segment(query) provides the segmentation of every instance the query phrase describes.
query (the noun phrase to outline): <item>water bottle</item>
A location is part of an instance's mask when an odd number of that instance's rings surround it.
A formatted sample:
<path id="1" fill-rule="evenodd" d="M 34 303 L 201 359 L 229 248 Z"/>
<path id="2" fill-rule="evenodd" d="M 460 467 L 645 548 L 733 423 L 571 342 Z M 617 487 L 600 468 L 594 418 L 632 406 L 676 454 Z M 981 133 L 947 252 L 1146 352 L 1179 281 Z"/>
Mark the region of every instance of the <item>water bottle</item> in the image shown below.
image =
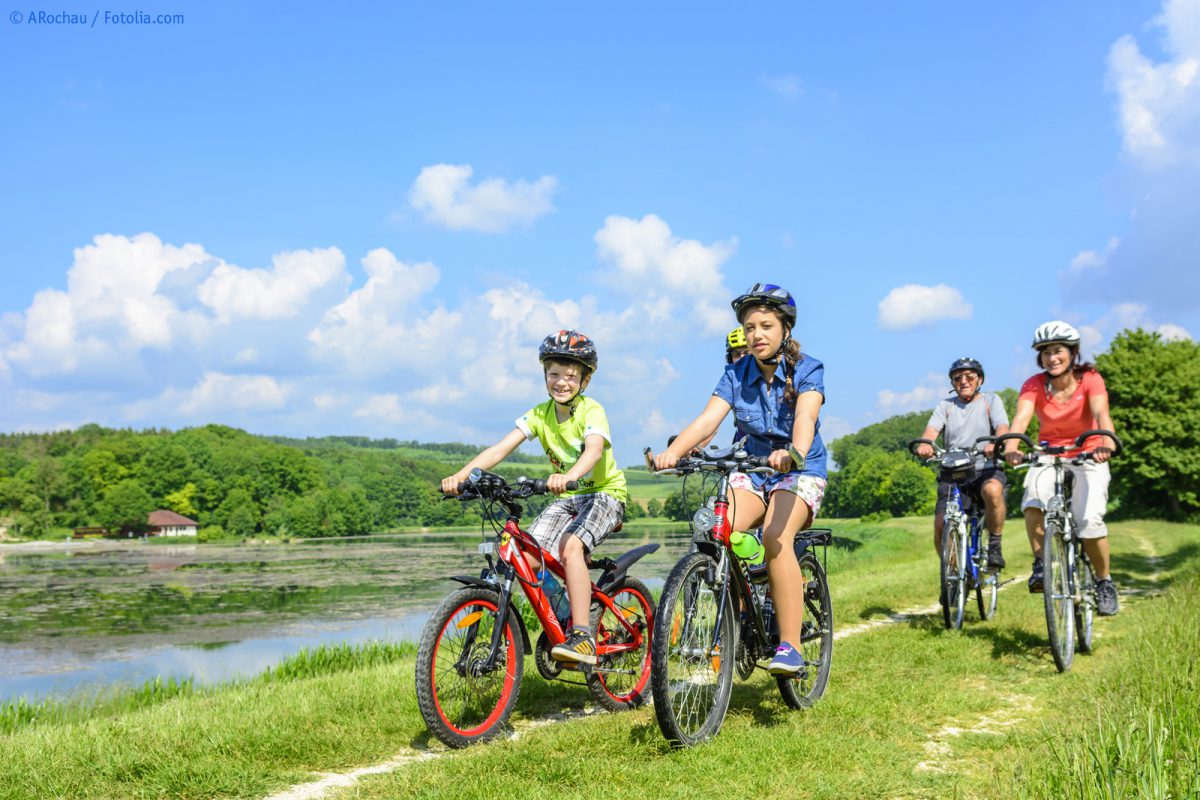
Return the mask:
<path id="1" fill-rule="evenodd" d="M 761 543 L 754 534 L 736 531 L 730 534 L 729 541 L 734 554 L 748 565 L 755 565 L 762 564 L 764 556 L 764 550 Z"/>
<path id="2" fill-rule="evenodd" d="M 564 627 L 571 619 L 570 603 L 565 588 L 549 570 L 543 569 L 535 575 L 542 584 L 542 590 L 549 600 L 552 612 Z"/>

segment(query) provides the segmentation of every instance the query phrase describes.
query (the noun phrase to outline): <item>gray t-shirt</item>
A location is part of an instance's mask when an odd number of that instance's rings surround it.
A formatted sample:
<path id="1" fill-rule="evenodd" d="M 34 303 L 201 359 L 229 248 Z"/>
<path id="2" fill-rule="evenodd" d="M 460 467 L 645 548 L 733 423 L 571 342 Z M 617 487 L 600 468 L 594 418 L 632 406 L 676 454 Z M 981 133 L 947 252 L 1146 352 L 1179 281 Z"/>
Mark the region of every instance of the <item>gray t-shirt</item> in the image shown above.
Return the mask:
<path id="1" fill-rule="evenodd" d="M 981 391 L 971 402 L 965 402 L 956 396 L 938 402 L 928 422 L 928 427 L 942 431 L 946 448 L 950 450 L 969 450 L 978 438 L 993 435 L 995 428 L 1010 423 L 1002 402 L 996 394 Z M 981 455 L 977 460 L 976 467 L 983 468 L 985 460 Z"/>

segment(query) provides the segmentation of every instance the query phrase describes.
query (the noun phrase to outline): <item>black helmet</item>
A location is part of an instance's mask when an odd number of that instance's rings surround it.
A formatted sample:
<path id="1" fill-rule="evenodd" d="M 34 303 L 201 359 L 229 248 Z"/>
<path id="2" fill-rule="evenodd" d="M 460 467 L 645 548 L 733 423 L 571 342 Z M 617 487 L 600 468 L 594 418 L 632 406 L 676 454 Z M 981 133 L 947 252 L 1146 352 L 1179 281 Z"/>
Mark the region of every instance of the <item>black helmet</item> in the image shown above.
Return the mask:
<path id="1" fill-rule="evenodd" d="M 598 355 L 594 344 L 590 338 L 580 332 L 568 329 L 559 331 L 544 338 L 539 348 L 539 360 L 543 365 L 547 359 L 552 359 L 578 362 L 588 368 L 592 373 L 597 369 Z"/>
<path id="2" fill-rule="evenodd" d="M 979 375 L 981 382 L 985 379 L 985 372 L 980 362 L 974 358 L 968 357 L 961 357 L 953 362 L 948 371 L 948 375 L 952 380 L 955 373 L 966 370 L 970 370 L 975 372 Z"/>
<path id="3" fill-rule="evenodd" d="M 740 323 L 742 312 L 746 307 L 754 305 L 769 305 L 778 308 L 791 328 L 795 327 L 797 320 L 797 310 L 795 302 L 791 295 L 786 290 L 775 284 L 756 283 L 747 291 L 733 300 L 731 305 Z"/>

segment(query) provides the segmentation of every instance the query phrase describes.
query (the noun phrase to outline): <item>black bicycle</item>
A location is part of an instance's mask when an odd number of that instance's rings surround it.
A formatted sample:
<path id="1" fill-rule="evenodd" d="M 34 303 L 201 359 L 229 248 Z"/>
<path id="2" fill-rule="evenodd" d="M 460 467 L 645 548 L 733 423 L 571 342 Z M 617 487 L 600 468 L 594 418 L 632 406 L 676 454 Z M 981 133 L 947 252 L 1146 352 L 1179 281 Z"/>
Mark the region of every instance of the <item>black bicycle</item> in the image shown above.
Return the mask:
<path id="1" fill-rule="evenodd" d="M 1045 534 L 1042 553 L 1045 612 L 1051 649 L 1058 671 L 1064 672 L 1070 669 L 1073 659 L 1076 635 L 1080 652 L 1089 653 L 1093 650 L 1093 620 L 1097 603 L 1095 574 L 1076 532 L 1077 525 L 1071 512 L 1071 482 L 1065 468 L 1067 464 L 1079 465 L 1094 458 L 1094 451 L 1083 452 L 1071 458 L 1063 458 L 1067 451 L 1080 449 L 1089 437 L 1100 435 L 1110 437 L 1117 446 L 1114 455 L 1123 448 L 1121 441 L 1113 432 L 1104 430 L 1088 430 L 1078 436 L 1073 447 L 1051 447 L 1046 443 L 1036 444 L 1025 434 L 1009 433 L 997 438 L 997 447 L 1007 440 L 1016 440 L 1025 444 L 1032 452 L 1023 456 L 1024 462 L 1017 467 L 1027 467 L 1038 462 L 1038 455 L 1051 457 L 1055 481 L 1054 492 L 1047 503 L 1044 520 Z"/>
<path id="2" fill-rule="evenodd" d="M 969 450 L 945 450 L 929 439 L 913 439 L 907 447 L 915 456 L 918 445 L 929 444 L 934 450 L 934 456 L 924 461 L 939 467 L 939 480 L 950 484 L 950 492 L 944 517 L 940 556 L 941 602 L 945 626 L 950 629 L 961 629 L 965 615 L 966 595 L 974 588 L 980 618 L 987 621 L 994 616 L 997 607 L 999 583 L 999 575 L 988 566 L 987 548 L 982 541 L 984 526 L 984 503 L 979 496 L 965 496 L 965 486 L 975 479 L 977 457 L 983 454 L 983 446 L 996 442 L 996 437 L 979 437 Z M 969 500 L 970 510 L 966 512 L 964 500 Z"/>
<path id="3" fill-rule="evenodd" d="M 716 478 L 714 498 L 696 511 L 692 520 L 692 550 L 674 566 L 661 592 L 651 645 L 651 687 L 658 724 L 668 740 L 676 747 L 695 745 L 717 734 L 727 711 L 735 673 L 744 680 L 773 656 L 780 639 L 765 569 L 756 569 L 735 556 L 730 547 L 729 475 L 735 472 L 772 472 L 763 459 L 750 456 L 736 445 L 711 449 L 680 460 L 675 468 L 656 472 L 686 476 L 697 474 Z M 813 529 L 797 534 L 794 546 L 804 580 L 804 619 L 798 648 L 805 666 L 796 676 L 775 676 L 784 701 L 794 710 L 811 706 L 822 696 L 828 681 L 833 649 L 833 617 L 824 561 L 832 530 Z M 647 447 L 647 463 L 654 472 Z M 820 547 L 821 559 L 812 551 Z"/>

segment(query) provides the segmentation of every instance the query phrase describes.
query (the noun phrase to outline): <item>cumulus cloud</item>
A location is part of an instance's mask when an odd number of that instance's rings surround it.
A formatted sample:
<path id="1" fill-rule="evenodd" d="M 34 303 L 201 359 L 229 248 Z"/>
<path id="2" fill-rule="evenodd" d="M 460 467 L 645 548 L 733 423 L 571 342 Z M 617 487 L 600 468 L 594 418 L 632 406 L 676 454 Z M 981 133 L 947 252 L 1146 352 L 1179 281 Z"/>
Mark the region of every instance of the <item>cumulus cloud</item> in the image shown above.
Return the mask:
<path id="1" fill-rule="evenodd" d="M 646 319 L 656 323 L 670 322 L 672 318 L 698 321 L 705 333 L 726 332 L 735 322 L 725 299 L 732 293 L 723 285 L 722 265 L 736 251 L 737 239 L 707 245 L 673 235 L 665 221 L 652 213 L 639 220 L 614 215 L 607 218 L 603 227 L 595 235 L 599 258 L 615 267 L 615 279 L 622 286 L 637 290 L 637 301 Z"/>
<path id="2" fill-rule="evenodd" d="M 340 249 L 334 248 L 281 252 L 272 258 L 272 269 L 247 269 L 223 263 L 216 267 L 208 278 L 199 286 L 197 294 L 200 301 L 214 312 L 218 320 L 223 322 L 238 318 L 268 320 L 280 319 L 294 316 L 307 305 L 312 294 L 339 279 L 345 280 L 345 261 Z"/>
<path id="3" fill-rule="evenodd" d="M 1127 302 L 1116 304 L 1100 318 L 1078 325 L 1081 336 L 1081 352 L 1089 357 L 1105 350 L 1113 337 L 1122 330 L 1139 328 L 1159 333 L 1167 341 L 1192 338 L 1190 332 L 1182 326 L 1173 322 L 1160 322 L 1155 319 L 1146 306 L 1138 303 Z"/>
<path id="4" fill-rule="evenodd" d="M 289 388 L 268 375 L 229 375 L 207 371 L 196 386 L 185 392 L 168 391 L 165 398 L 178 401 L 178 410 L 190 416 L 203 415 L 210 416 L 223 411 L 231 410 L 244 411 L 255 410 L 259 411 L 281 409 L 287 401 Z"/>
<path id="5" fill-rule="evenodd" d="M 552 197 L 558 186 L 557 178 L 551 175 L 542 176 L 532 183 L 521 179 L 511 183 L 497 178 L 484 179 L 473 185 L 469 182 L 475 170 L 469 165 L 443 164 L 424 167 L 409 190 L 410 207 L 424 213 L 426 221 L 454 230 L 471 230 L 487 233 L 503 233 L 517 226 L 528 226 L 537 218 L 553 210 Z"/>
<path id="6" fill-rule="evenodd" d="M 878 326 L 888 330 L 903 330 L 934 323 L 941 320 L 967 320 L 972 317 L 973 306 L 965 301 L 960 291 L 945 284 L 930 286 L 908 284 L 891 290 L 885 298 L 878 303 Z"/>
<path id="7" fill-rule="evenodd" d="M 1161 335 L 1166 341 L 1192 340 L 1193 338 L 1189 331 L 1181 326 L 1171 323 L 1166 323 L 1156 327 L 1155 331 Z"/>
<path id="8" fill-rule="evenodd" d="M 920 384 L 907 391 L 897 392 L 890 390 L 880 390 L 877 395 L 877 405 L 885 415 L 890 415 L 931 408 L 938 400 L 948 396 L 947 380 L 944 375 L 929 372 Z"/>

